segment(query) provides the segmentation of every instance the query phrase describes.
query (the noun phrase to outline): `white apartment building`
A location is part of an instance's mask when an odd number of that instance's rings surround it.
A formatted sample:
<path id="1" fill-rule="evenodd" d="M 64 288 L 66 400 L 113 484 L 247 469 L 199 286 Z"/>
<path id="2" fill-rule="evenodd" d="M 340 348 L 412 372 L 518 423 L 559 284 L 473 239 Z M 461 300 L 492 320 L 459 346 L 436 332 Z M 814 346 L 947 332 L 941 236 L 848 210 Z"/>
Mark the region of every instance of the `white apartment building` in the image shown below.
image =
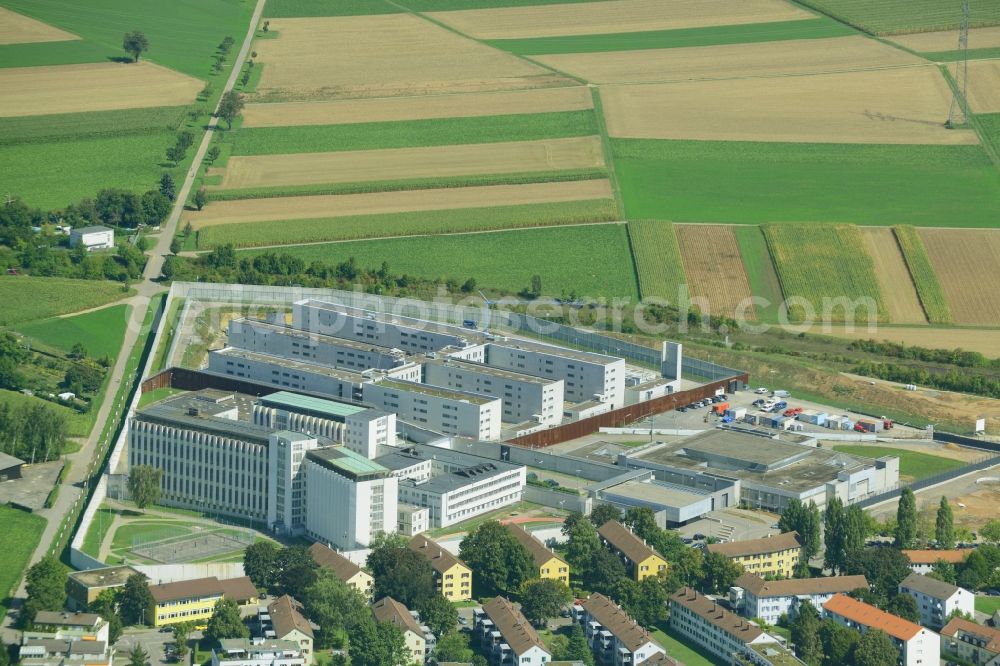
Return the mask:
<path id="1" fill-rule="evenodd" d="M 948 621 L 950 614 L 956 610 L 967 614 L 971 617 L 975 617 L 975 594 L 965 589 L 921 574 L 913 573 L 900 583 L 898 590 L 914 598 L 920 613 L 920 624 L 939 631 Z"/>
<path id="2" fill-rule="evenodd" d="M 752 653 L 752 647 L 763 644 L 777 644 L 777 639 L 761 630 L 758 626 L 723 608 L 714 601 L 687 587 L 680 589 L 670 597 L 670 627 L 710 653 L 728 663 L 732 661 L 734 655 Z"/>
<path id="3" fill-rule="evenodd" d="M 770 624 L 776 624 L 781 615 L 786 614 L 792 619 L 796 616 L 801 603 L 807 600 L 819 611 L 826 602 L 836 594 L 849 592 L 859 588 L 869 588 L 869 583 L 863 575 L 821 577 L 805 579 L 784 579 L 768 581 L 752 573 L 746 573 L 739 577 L 730 591 L 730 603 L 746 618 L 760 618 Z"/>
<path id="4" fill-rule="evenodd" d="M 301 432 L 342 444 L 368 458 L 374 457 L 379 446 L 389 446 L 395 443 L 396 418 L 394 414 L 357 405 L 283 391 L 259 398 L 253 409 L 253 420 L 256 424 L 271 428 Z"/>
<path id="5" fill-rule="evenodd" d="M 485 654 L 491 666 L 505 666 L 512 663 L 521 666 L 541 666 L 550 662 L 552 657 L 537 633 L 518 608 L 505 598 L 498 596 L 473 610 L 474 627 L 473 640 L 479 640 L 481 649 Z"/>
<path id="6" fill-rule="evenodd" d="M 422 507 L 410 504 L 400 501 L 397 505 L 398 518 L 397 531 L 403 535 L 411 537 L 424 532 L 431 528 L 430 517 L 430 510 L 426 507 Z"/>
<path id="7" fill-rule="evenodd" d="M 658 654 L 665 654 L 664 649 L 654 641 L 648 631 L 640 626 L 610 599 L 596 592 L 582 603 L 583 612 L 580 621 L 597 663 L 618 666 L 630 666 L 640 664 Z"/>
<path id="8" fill-rule="evenodd" d="M 422 365 L 424 383 L 477 394 L 485 395 L 500 399 L 502 404 L 502 417 L 503 422 L 518 423 L 533 421 L 549 425 L 558 425 L 562 419 L 564 396 L 562 379 L 547 379 L 493 367 L 456 358 L 428 359 Z"/>
<path id="9" fill-rule="evenodd" d="M 214 374 L 244 379 L 249 381 L 276 386 L 283 389 L 302 391 L 336 399 L 356 402 L 360 400 L 362 383 L 370 380 L 360 373 L 304 361 L 295 360 L 268 354 L 262 354 L 231 347 L 212 351 L 208 354 L 208 365 L 205 371 Z"/>
<path id="10" fill-rule="evenodd" d="M 313 449 L 307 453 L 304 462 L 306 490 L 306 532 L 311 539 L 334 546 L 341 550 L 353 550 L 367 546 L 379 531 L 394 532 L 397 522 L 397 503 L 398 479 L 390 475 L 385 467 L 343 446 Z"/>
<path id="11" fill-rule="evenodd" d="M 406 364 L 406 354 L 401 350 L 330 336 L 316 334 L 290 327 L 251 319 L 241 318 L 230 321 L 228 328 L 228 346 L 254 352 L 279 356 L 360 372 L 370 369 L 389 370 Z"/>
<path id="12" fill-rule="evenodd" d="M 70 247 L 84 246 L 89 251 L 101 249 L 113 249 L 115 246 L 113 229 L 103 226 L 87 226 L 89 227 L 73 228 L 70 232 Z"/>
<path id="13" fill-rule="evenodd" d="M 267 522 L 269 529 L 276 533 L 288 535 L 299 535 L 305 531 L 305 488 L 304 475 L 301 471 L 301 464 L 307 451 L 317 448 L 319 444 L 316 438 L 296 432 L 281 431 L 272 436 L 268 448 L 268 468 L 269 472 L 268 495 L 268 513 Z"/>
<path id="14" fill-rule="evenodd" d="M 295 642 L 269 639 L 221 639 L 219 647 L 213 648 L 212 657 L 212 666 L 305 666 L 306 659 Z"/>
<path id="15" fill-rule="evenodd" d="M 502 403 L 496 398 L 413 382 L 394 379 L 383 379 L 363 386 L 362 399 L 380 410 L 396 413 L 398 418 L 443 434 L 483 440 L 499 440 L 502 420 Z"/>
<path id="16" fill-rule="evenodd" d="M 526 484 L 526 467 L 453 450 L 419 444 L 389 452 L 376 458 L 374 462 L 388 469 L 393 477 L 398 478 L 398 503 L 427 509 L 430 528 L 445 527 L 520 501 Z"/>
<path id="17" fill-rule="evenodd" d="M 900 652 L 901 657 L 900 662 L 901 666 L 937 666 L 940 662 L 940 636 L 931 630 L 842 594 L 837 594 L 823 605 L 823 615 L 849 628 L 855 629 L 863 633 L 871 629 L 878 629 L 886 633 Z"/>

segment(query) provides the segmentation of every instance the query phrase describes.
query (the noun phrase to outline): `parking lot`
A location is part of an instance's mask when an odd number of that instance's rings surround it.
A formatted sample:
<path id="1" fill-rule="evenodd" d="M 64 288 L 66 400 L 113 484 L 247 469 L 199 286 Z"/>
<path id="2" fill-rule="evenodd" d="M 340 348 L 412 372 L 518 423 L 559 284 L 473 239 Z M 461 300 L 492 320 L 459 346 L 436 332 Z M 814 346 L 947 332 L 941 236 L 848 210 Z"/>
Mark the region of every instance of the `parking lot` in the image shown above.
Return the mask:
<path id="1" fill-rule="evenodd" d="M 164 645 L 173 643 L 173 631 L 161 631 L 157 629 L 130 629 L 125 631 L 115 645 L 116 650 L 114 663 L 117 665 L 129 663 L 128 653 L 137 645 L 141 646 L 149 656 L 148 662 L 149 666 L 173 666 L 190 663 L 190 654 L 184 661 L 168 661 Z M 200 632 L 194 632 L 189 636 L 193 639 L 200 637 Z"/>

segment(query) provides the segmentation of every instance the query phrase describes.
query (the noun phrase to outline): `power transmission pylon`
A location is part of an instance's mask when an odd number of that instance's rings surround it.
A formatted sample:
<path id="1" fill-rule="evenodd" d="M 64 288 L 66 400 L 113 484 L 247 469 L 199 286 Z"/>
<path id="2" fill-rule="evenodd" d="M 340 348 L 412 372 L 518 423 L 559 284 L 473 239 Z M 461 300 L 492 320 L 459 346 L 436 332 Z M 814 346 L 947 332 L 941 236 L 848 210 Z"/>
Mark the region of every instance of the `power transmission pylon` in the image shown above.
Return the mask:
<path id="1" fill-rule="evenodd" d="M 970 13 L 969 0 L 963 0 L 962 9 L 963 14 L 960 26 L 959 43 L 958 47 L 959 57 L 956 61 L 955 76 L 955 91 L 946 125 L 950 128 L 965 124 L 968 120 L 967 83 L 968 49 L 968 37 Z"/>

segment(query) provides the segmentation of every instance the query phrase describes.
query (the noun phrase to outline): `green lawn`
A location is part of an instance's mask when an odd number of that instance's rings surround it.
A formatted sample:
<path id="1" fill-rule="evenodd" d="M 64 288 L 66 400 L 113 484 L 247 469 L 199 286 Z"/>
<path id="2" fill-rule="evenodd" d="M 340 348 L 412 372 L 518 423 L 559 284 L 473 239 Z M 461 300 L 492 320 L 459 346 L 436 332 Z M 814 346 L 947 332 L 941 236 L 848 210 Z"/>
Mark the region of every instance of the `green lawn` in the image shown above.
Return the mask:
<path id="1" fill-rule="evenodd" d="M 581 111 L 477 117 L 441 118 L 408 121 L 263 128 L 241 128 L 233 132 L 233 155 L 249 155 L 361 150 L 517 141 L 597 135 L 598 130 L 594 111 Z"/>
<path id="2" fill-rule="evenodd" d="M 18 330 L 25 335 L 67 352 L 78 342 L 83 344 L 89 357 L 94 358 L 109 357 L 115 359 L 122 347 L 130 306 L 122 304 L 87 313 L 65 318 L 55 318 L 22 325 Z"/>
<path id="3" fill-rule="evenodd" d="M 761 228 L 756 226 L 736 226 L 734 232 L 744 266 L 748 277 L 751 293 L 767 300 L 769 304 L 756 307 L 759 320 L 768 323 L 777 323 L 779 306 L 783 298 L 779 281 Z"/>
<path id="4" fill-rule="evenodd" d="M 675 658 L 686 666 L 726 666 L 728 662 L 717 659 L 707 654 L 703 654 L 704 649 L 682 638 L 667 627 L 666 622 L 650 632 L 652 636 L 665 650 L 668 655 Z"/>
<path id="5" fill-rule="evenodd" d="M 677 141 L 614 139 L 612 143 L 617 174 L 628 219 L 662 219 L 671 221 L 749 223 L 826 221 L 873 225 L 910 224 L 917 226 L 993 227 L 1000 216 L 1000 179 L 984 151 L 978 146 L 918 146 Z"/>
<path id="6" fill-rule="evenodd" d="M 0 310 L 0 326 L 11 326 L 94 307 L 127 297 L 120 284 L 103 280 L 80 280 L 64 278 L 21 276 L 0 276 L 0 303 L 4 304 Z"/>
<path id="7" fill-rule="evenodd" d="M 237 51 L 246 33 L 255 3 L 251 0 L 90 0 L 84 2 L 68 2 L 64 0 L 0 0 L 3 6 L 69 31 L 96 45 L 103 46 L 112 56 L 124 56 L 121 46 L 123 33 L 132 30 L 141 30 L 146 34 L 150 47 L 144 58 L 201 79 L 209 78 L 216 46 L 228 35 L 237 40 L 232 53 Z"/>
<path id="8" fill-rule="evenodd" d="M 93 424 L 92 420 L 95 416 L 92 412 L 88 414 L 82 414 L 68 407 L 36 397 L 25 395 L 21 393 L 0 388 L 0 405 L 6 404 L 12 406 L 22 404 L 29 404 L 33 405 L 43 403 L 50 408 L 67 419 L 68 426 L 67 435 L 71 437 L 83 437 L 87 436 Z M 74 444 L 70 443 L 66 451 L 72 451 Z"/>
<path id="9" fill-rule="evenodd" d="M 292 245 L 299 243 L 413 235 L 588 223 L 612 221 L 616 218 L 615 203 L 610 199 L 592 200 L 485 208 L 461 209 L 280 221 L 269 221 L 209 226 L 198 232 L 198 248 L 205 249 L 227 244 L 243 247 L 283 244 Z"/>
<path id="10" fill-rule="evenodd" d="M 131 549 L 135 545 L 147 543 L 186 535 L 191 533 L 191 527 L 187 524 L 179 522 L 146 522 L 138 521 L 119 526 L 115 531 L 112 540 L 112 550 Z"/>
<path id="11" fill-rule="evenodd" d="M 690 47 L 836 37 L 855 34 L 855 30 L 828 18 L 822 17 L 810 20 L 733 25 L 652 31 L 515 39 L 487 40 L 486 44 L 520 55 L 540 55 Z"/>
<path id="12" fill-rule="evenodd" d="M 138 405 L 139 409 L 148 405 L 165 399 L 169 397 L 183 392 L 183 390 L 169 387 L 163 387 L 147 392 L 142 393 Z"/>
<path id="13" fill-rule="evenodd" d="M 961 8 L 963 0 L 799 0 L 800 3 L 828 14 L 845 22 L 876 34 L 884 34 L 941 30 L 957 28 L 962 17 Z M 1000 4 L 993 0 L 970 0 L 970 27 L 1000 24 Z"/>
<path id="14" fill-rule="evenodd" d="M 276 17 L 344 16 L 395 13 L 405 11 L 403 7 L 416 11 L 440 11 L 484 8 L 483 0 L 406 0 L 394 3 L 382 0 L 269 0 L 265 9 L 265 17 Z M 597 0 L 491 0 L 488 7 L 511 7 L 572 2 L 589 2 Z"/>
<path id="15" fill-rule="evenodd" d="M 986 596 L 977 595 L 975 599 L 975 610 L 979 612 L 987 614 L 991 616 L 998 610 L 1000 610 L 1000 597 Z"/>
<path id="16" fill-rule="evenodd" d="M 100 548 L 111 526 L 115 516 L 118 512 L 102 505 L 97 511 L 84 538 L 84 542 L 82 548 L 83 552 L 93 557 L 98 558 L 100 553 Z"/>
<path id="17" fill-rule="evenodd" d="M 86 40 L 71 40 L 67 41 L 0 45 L 0 68 L 15 67 L 43 66 L 105 62 L 110 57 L 121 56 L 120 48 L 111 49 L 107 46 Z"/>
<path id="18" fill-rule="evenodd" d="M 879 446 L 849 445 L 834 445 L 834 450 L 854 455 L 873 458 L 889 455 L 900 457 L 900 474 L 915 480 L 931 476 L 961 467 L 967 463 L 930 454 L 895 448 Z"/>
<path id="19" fill-rule="evenodd" d="M 0 620 L 6 615 L 8 598 L 18 584 L 26 570 L 31 556 L 38 544 L 47 522 L 41 517 L 0 504 L 0 521 L 4 526 L 4 547 L 3 566 L 0 566 Z"/>
<path id="20" fill-rule="evenodd" d="M 470 277 L 474 277 L 480 287 L 516 292 L 529 286 L 533 275 L 540 275 L 544 294 L 557 296 L 574 292 L 580 296 L 637 297 L 637 287 L 624 224 L 593 224 L 573 227 L 554 227 L 526 230 L 322 244 L 282 248 L 282 252 L 300 257 L 305 261 L 339 262 L 354 257 L 360 266 L 376 268 L 387 261 L 390 273 L 411 275 L 430 279 L 453 278 L 463 282 Z"/>
<path id="21" fill-rule="evenodd" d="M 122 136 L 128 134 L 161 134 L 176 131 L 183 121 L 187 107 L 180 106 L 108 111 L 56 114 L 0 118 L 0 145 L 28 144 L 69 139 L 77 140 L 86 138 Z"/>

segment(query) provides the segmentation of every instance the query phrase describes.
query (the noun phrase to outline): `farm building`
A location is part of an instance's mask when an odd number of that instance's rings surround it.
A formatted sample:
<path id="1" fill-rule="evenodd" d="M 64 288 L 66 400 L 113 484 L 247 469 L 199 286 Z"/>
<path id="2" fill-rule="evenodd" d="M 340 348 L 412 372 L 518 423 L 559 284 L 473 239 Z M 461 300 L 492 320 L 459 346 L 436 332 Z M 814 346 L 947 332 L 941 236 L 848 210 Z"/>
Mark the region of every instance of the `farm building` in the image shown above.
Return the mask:
<path id="1" fill-rule="evenodd" d="M 22 477 L 21 469 L 25 462 L 17 458 L 4 453 L 0 453 L 0 481 L 19 479 Z"/>
<path id="2" fill-rule="evenodd" d="M 81 244 L 89 251 L 114 248 L 114 231 L 110 228 L 102 226 L 89 226 L 71 230 L 70 235 L 70 246 L 75 247 Z"/>

